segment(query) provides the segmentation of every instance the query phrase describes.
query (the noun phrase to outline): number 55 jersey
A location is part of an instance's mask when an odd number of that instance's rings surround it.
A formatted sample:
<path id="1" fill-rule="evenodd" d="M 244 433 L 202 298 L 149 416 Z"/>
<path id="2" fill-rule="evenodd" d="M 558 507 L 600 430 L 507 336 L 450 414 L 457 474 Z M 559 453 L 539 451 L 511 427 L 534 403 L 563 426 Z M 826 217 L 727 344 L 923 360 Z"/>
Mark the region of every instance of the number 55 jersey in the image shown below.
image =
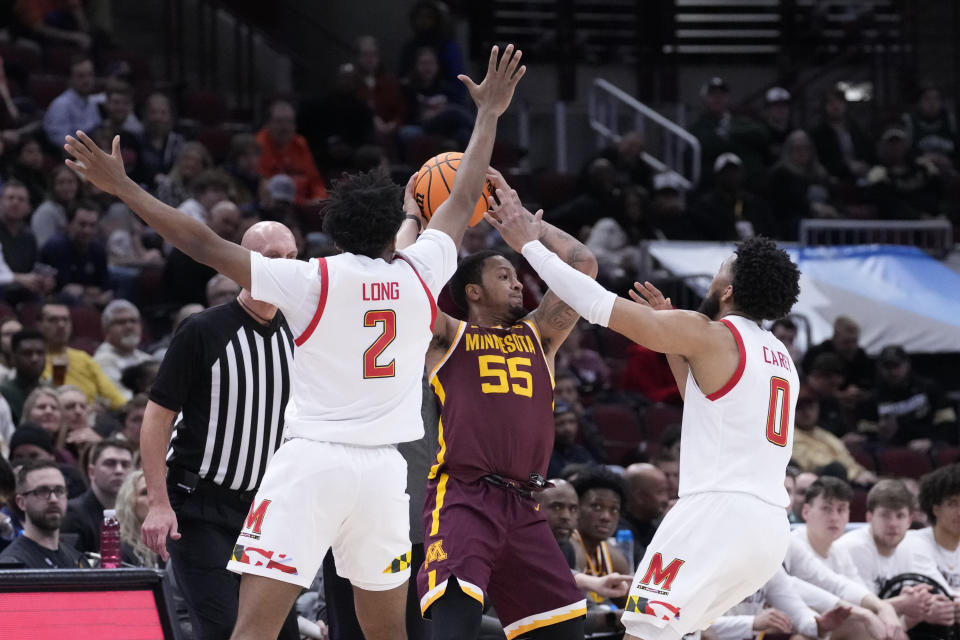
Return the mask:
<path id="1" fill-rule="evenodd" d="M 461 322 L 445 357 L 431 374 L 430 382 L 441 405 L 438 455 L 429 478 L 445 472 L 462 481 L 472 482 L 492 473 L 526 485 L 532 473 L 545 475 L 554 440 L 552 373 L 548 368 L 537 331 L 531 322 L 522 321 L 512 326 L 488 328 Z"/>

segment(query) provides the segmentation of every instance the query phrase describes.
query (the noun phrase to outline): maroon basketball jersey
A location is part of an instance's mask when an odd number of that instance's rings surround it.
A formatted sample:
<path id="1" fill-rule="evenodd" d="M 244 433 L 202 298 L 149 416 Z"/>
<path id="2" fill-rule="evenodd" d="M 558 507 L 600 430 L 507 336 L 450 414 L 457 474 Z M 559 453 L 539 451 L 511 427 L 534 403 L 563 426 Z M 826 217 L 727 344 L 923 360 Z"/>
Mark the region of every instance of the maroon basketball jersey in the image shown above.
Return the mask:
<path id="1" fill-rule="evenodd" d="M 538 335 L 532 324 L 525 321 L 508 328 L 486 328 L 461 321 L 451 347 L 431 376 L 431 384 L 441 404 L 439 447 L 429 478 L 444 471 L 463 481 L 473 481 L 491 473 L 525 483 L 531 473 L 546 474 L 554 440 L 553 405 L 553 383 Z"/>

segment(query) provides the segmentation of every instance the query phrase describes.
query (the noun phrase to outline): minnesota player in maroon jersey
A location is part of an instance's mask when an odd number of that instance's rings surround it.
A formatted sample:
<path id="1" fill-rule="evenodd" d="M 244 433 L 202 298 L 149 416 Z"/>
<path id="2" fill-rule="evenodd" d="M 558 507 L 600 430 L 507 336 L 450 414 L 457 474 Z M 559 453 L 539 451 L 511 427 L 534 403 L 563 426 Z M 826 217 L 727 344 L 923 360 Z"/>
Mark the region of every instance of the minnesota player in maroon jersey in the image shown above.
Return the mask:
<path id="1" fill-rule="evenodd" d="M 440 313 L 426 360 L 427 373 L 441 406 L 439 445 L 436 460 L 430 471 L 424 513 L 426 558 L 417 578 L 422 612 L 433 620 L 433 640 L 470 639 L 478 636 L 485 594 L 489 596 L 508 638 L 582 639 L 585 602 L 533 494 L 542 488 L 553 443 L 553 365 L 556 352 L 580 316 L 549 291 L 535 310 L 528 313 L 522 306 L 522 287 L 512 263 L 496 251 L 483 251 L 463 259 L 450 283 L 452 298 L 468 315 L 466 323 Z M 595 278 L 597 260 L 581 242 L 548 224 L 540 240 L 574 268 Z M 491 169 L 488 178 L 499 188 L 508 189 L 502 175 Z M 628 585 L 616 584 L 622 596 Z"/>

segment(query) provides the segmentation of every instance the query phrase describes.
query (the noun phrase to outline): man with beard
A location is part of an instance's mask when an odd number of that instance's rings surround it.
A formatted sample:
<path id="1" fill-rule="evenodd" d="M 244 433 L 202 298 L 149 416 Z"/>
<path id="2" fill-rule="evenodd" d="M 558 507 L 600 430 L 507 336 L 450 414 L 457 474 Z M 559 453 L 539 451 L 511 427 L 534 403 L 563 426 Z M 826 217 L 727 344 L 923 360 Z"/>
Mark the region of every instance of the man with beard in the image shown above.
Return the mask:
<path id="1" fill-rule="evenodd" d="M 123 370 L 151 359 L 150 355 L 138 349 L 142 335 L 142 329 L 140 312 L 134 304 L 126 300 L 120 299 L 111 302 L 105 307 L 102 316 L 102 324 L 105 340 L 97 349 L 93 358 L 100 366 L 108 378 L 117 386 L 121 387 L 121 378 Z M 128 398 L 133 394 L 128 390 L 124 390 Z"/>
<path id="2" fill-rule="evenodd" d="M 583 639 L 586 604 L 533 494 L 543 488 L 554 437 L 553 402 L 553 371 L 556 352 L 573 328 L 579 316 L 549 290 L 534 311 L 528 313 L 522 306 L 522 286 L 512 263 L 495 251 L 480 251 L 462 260 L 449 285 L 453 299 L 468 319 L 460 322 L 442 312 L 437 316 L 425 362 L 430 381 L 440 402 L 439 451 L 428 476 L 427 496 L 424 507 L 425 559 L 417 578 L 422 612 L 433 620 L 433 640 L 477 638 L 485 597 L 488 593 L 509 640 L 523 633 L 525 638 Z M 552 225 L 544 224 L 542 241 L 591 282 L 597 271 L 596 259 L 582 243 Z M 491 169 L 486 178 L 501 189 L 509 189 L 502 175 Z"/>
<path id="3" fill-rule="evenodd" d="M 790 542 L 784 474 L 791 455 L 795 401 L 800 379 L 786 347 L 759 324 L 788 315 L 799 294 L 799 271 L 788 255 L 768 239 L 757 237 L 744 241 L 715 275 L 699 313 L 674 309 L 656 288 L 638 283 L 633 302 L 619 297 L 568 266 L 541 243 L 542 217 L 525 210 L 515 192 L 498 189 L 487 218 L 511 247 L 522 254 L 556 295 L 589 321 L 609 327 L 651 350 L 673 355 L 669 360 L 685 402 L 682 423 L 679 499 L 656 532 L 641 562 L 622 617 L 627 639 L 659 640 L 679 637 L 706 628 L 711 621 L 761 587 L 778 570 Z"/>
<path id="4" fill-rule="evenodd" d="M 67 491 L 63 475 L 52 460 L 32 460 L 24 463 L 17 474 L 16 504 L 25 515 L 24 532 L 0 554 L 0 564 L 21 564 L 27 569 L 77 568 L 86 566 L 77 550 L 60 543 L 60 526 L 65 514 L 67 502 Z"/>

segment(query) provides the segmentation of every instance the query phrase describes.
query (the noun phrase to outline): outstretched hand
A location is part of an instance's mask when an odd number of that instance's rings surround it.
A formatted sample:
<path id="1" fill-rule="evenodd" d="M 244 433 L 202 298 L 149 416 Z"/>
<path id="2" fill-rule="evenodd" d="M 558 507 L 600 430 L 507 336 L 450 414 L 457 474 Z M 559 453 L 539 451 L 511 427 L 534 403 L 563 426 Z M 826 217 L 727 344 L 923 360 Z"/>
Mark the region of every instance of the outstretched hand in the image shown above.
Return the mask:
<path id="1" fill-rule="evenodd" d="M 66 165 L 101 190 L 117 196 L 122 186 L 127 179 L 121 153 L 119 136 L 114 136 L 112 144 L 112 153 L 109 155 L 104 152 L 82 131 L 78 130 L 76 138 L 70 135 L 66 136 L 66 142 L 63 148 L 74 158 L 65 160 Z"/>
<path id="2" fill-rule="evenodd" d="M 526 67 L 519 64 L 522 54 L 521 50 L 515 48 L 513 44 L 508 44 L 504 50 L 503 55 L 499 56 L 499 46 L 492 46 L 486 76 L 478 86 L 467 76 L 462 74 L 457 77 L 466 87 L 479 110 L 488 109 L 495 115 L 499 116 L 507 109 L 512 99 L 515 87 L 526 71 Z"/>
<path id="3" fill-rule="evenodd" d="M 542 231 L 542 209 L 533 214 L 524 208 L 516 191 L 512 189 L 508 191 L 499 188 L 495 190 L 496 198 L 489 196 L 488 201 L 490 209 L 485 215 L 486 220 L 497 230 L 510 247 L 519 253 L 526 243 L 539 239 Z"/>
<path id="4" fill-rule="evenodd" d="M 629 294 L 631 298 L 635 302 L 642 305 L 651 307 L 655 310 L 672 310 L 673 306 L 670 298 L 664 298 L 662 292 L 648 281 L 643 283 L 635 282 L 634 285 L 635 290 L 630 290 Z"/>

